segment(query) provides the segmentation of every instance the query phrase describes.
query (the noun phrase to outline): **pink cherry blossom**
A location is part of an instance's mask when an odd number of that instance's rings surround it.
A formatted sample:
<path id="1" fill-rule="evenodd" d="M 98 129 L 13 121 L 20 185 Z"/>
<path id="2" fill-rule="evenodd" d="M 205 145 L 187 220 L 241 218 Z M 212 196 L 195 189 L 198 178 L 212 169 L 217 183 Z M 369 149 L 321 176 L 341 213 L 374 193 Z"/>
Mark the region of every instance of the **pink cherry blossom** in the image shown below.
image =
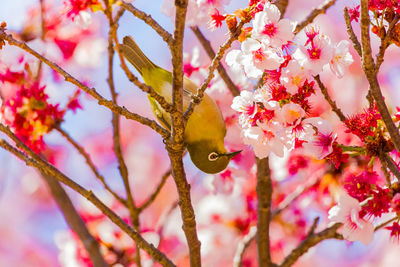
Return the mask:
<path id="1" fill-rule="evenodd" d="M 333 51 L 333 56 L 329 63 L 332 71 L 338 78 L 342 78 L 343 77 L 348 66 L 353 63 L 353 58 L 351 54 L 350 54 L 348 50 L 349 46 L 349 42 L 346 40 L 341 40 L 336 46 Z"/>
<path id="2" fill-rule="evenodd" d="M 338 222 L 343 223 L 343 228 L 340 230 L 346 240 L 351 241 L 361 241 L 364 245 L 368 245 L 373 239 L 374 227 L 372 223 L 360 217 L 359 213 L 361 209 L 360 203 L 354 198 L 353 198 L 346 193 L 342 193 L 344 194 L 340 195 L 338 204 L 329 210 L 329 219 L 334 222 Z"/>
<path id="3" fill-rule="evenodd" d="M 311 71 L 312 75 L 316 75 L 322 71 L 324 65 L 328 64 L 332 58 L 333 53 L 333 49 L 331 45 L 331 42 L 328 36 L 319 34 L 313 38 L 313 43 L 312 41 L 311 47 L 302 47 L 294 52 L 292 56 L 295 59 L 299 61 L 302 66 Z"/>
<path id="4" fill-rule="evenodd" d="M 289 103 L 285 105 L 277 112 L 277 115 L 278 121 L 284 125 L 291 126 L 296 126 L 305 115 L 306 114 L 304 110 L 302 109 L 300 105 L 293 103 Z"/>
<path id="5" fill-rule="evenodd" d="M 304 135 L 300 138 L 308 142 L 303 144 L 303 148 L 308 152 L 315 156 L 318 159 L 323 159 L 333 151 L 333 143 L 336 138 L 336 134 L 333 133 L 332 125 L 326 120 L 324 120 L 318 117 L 311 118 L 305 119 L 302 123 L 304 131 Z"/>
<path id="6" fill-rule="evenodd" d="M 240 96 L 235 97 L 231 106 L 231 108 L 241 113 L 246 113 L 247 115 L 251 115 L 255 112 L 255 107 L 253 93 L 249 91 L 245 90 L 244 90 L 240 92 Z"/>
<path id="7" fill-rule="evenodd" d="M 285 61 L 281 55 L 281 51 L 267 47 L 262 43 L 254 39 L 250 38 L 243 42 L 241 48 L 242 52 L 238 54 L 236 58 L 237 62 L 243 65 L 245 72 L 248 77 L 257 79 L 261 77 L 264 70 L 271 70 L 276 69 Z"/>
<path id="8" fill-rule="evenodd" d="M 293 59 L 288 63 L 288 64 L 286 68 L 282 70 L 280 78 L 280 82 L 286 87 L 288 93 L 295 94 L 298 92 L 298 88 L 302 86 L 304 83 L 306 79 L 310 77 L 310 71 L 302 66 L 297 60 Z"/>
<path id="9" fill-rule="evenodd" d="M 293 148 L 293 144 L 291 136 L 290 131 L 277 121 L 271 121 L 264 123 L 260 123 L 256 126 L 245 129 L 242 131 L 243 141 L 246 144 L 251 145 L 254 150 L 255 155 L 260 158 L 264 158 L 268 156 L 272 152 L 279 157 L 284 157 L 285 146 L 289 150 Z"/>
<path id="10" fill-rule="evenodd" d="M 274 5 L 268 2 L 267 2 L 264 7 L 263 11 L 256 14 L 253 23 L 253 32 L 252 37 L 256 38 L 265 43 L 272 46 L 281 48 L 281 46 L 292 40 L 294 36 L 293 32 L 296 24 L 288 19 L 284 19 L 280 20 L 280 12 L 278 8 Z"/>

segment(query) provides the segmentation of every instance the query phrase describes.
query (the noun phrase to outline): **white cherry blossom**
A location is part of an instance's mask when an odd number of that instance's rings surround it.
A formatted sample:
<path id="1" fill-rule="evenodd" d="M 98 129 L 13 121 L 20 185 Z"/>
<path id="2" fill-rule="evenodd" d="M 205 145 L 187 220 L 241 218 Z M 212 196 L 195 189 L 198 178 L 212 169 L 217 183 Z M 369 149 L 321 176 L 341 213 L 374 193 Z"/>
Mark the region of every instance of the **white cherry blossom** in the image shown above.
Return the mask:
<path id="1" fill-rule="evenodd" d="M 266 46 L 262 43 L 252 38 L 248 38 L 243 42 L 241 47 L 242 53 L 238 54 L 236 59 L 244 68 L 246 74 L 249 78 L 253 78 L 257 79 L 261 77 L 264 70 L 270 70 L 277 69 L 284 61 L 283 57 L 280 55 L 280 51 Z"/>
<path id="2" fill-rule="evenodd" d="M 341 40 L 336 46 L 333 51 L 333 56 L 329 63 L 332 71 L 338 78 L 342 78 L 343 77 L 348 66 L 353 63 L 353 58 L 351 54 L 350 54 L 348 50 L 349 48 L 349 42 L 346 40 Z"/>
<path id="3" fill-rule="evenodd" d="M 264 10 L 256 14 L 253 23 L 253 30 L 252 37 L 256 38 L 270 46 L 281 48 L 281 46 L 286 44 L 289 41 L 293 40 L 294 36 L 293 32 L 296 25 L 297 24 L 287 19 L 280 19 L 280 12 L 278 8 L 274 5 L 268 2 L 264 5 Z"/>
<path id="4" fill-rule="evenodd" d="M 360 218 L 359 213 L 361 209 L 360 204 L 357 199 L 353 198 L 346 193 L 343 193 L 339 198 L 338 204 L 330 209 L 328 218 L 334 222 L 340 222 L 344 224 L 341 232 L 344 238 L 349 241 L 361 241 L 364 245 L 368 245 L 373 239 L 374 227 L 372 223 L 362 218 Z"/>
<path id="5" fill-rule="evenodd" d="M 316 75 L 320 73 L 325 65 L 329 63 L 332 58 L 333 52 L 333 48 L 332 48 L 330 39 L 325 35 L 318 34 L 314 39 L 312 47 L 302 47 L 294 52 L 292 56 L 294 59 L 298 60 L 301 65 L 305 68 L 310 70 L 312 75 Z"/>
<path id="6" fill-rule="evenodd" d="M 306 79 L 310 77 L 310 70 L 301 65 L 298 60 L 294 59 L 291 59 L 286 68 L 282 70 L 280 81 L 286 88 L 288 93 L 292 94 L 296 94 L 298 92 L 298 88 L 302 86 L 306 80 Z"/>

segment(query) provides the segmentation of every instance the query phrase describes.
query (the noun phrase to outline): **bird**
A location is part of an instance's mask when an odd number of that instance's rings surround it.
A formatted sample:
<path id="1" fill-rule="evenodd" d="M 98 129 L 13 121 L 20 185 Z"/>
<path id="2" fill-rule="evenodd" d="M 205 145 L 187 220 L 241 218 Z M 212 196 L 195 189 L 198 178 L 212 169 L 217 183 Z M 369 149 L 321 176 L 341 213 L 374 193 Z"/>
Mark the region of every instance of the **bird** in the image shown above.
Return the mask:
<path id="1" fill-rule="evenodd" d="M 184 142 L 194 165 L 200 170 L 206 173 L 211 174 L 219 173 L 225 169 L 232 158 L 242 151 L 227 152 L 224 146 L 224 138 L 226 134 L 226 126 L 220 109 L 213 99 L 205 93 L 203 99 L 189 118 L 187 122 L 184 134 Z M 158 66 L 154 63 L 145 55 L 131 36 L 124 36 L 123 43 L 119 45 L 122 54 L 133 66 L 142 77 L 146 85 L 151 86 L 159 95 L 163 96 L 168 103 L 172 103 L 172 73 Z M 166 130 L 171 130 L 171 115 L 163 109 L 155 99 L 148 95 L 149 101 L 154 114 L 156 118 Z M 183 109 L 186 110 L 190 103 L 192 95 L 196 95 L 198 85 L 185 76 L 183 82 Z"/>

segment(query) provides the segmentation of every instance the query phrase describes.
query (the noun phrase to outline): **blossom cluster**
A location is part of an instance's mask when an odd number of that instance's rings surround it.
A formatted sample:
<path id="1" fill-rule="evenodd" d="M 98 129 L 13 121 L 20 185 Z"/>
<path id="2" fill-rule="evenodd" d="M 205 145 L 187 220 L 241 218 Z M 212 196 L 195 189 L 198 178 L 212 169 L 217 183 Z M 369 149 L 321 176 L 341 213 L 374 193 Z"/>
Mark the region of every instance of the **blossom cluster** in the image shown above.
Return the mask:
<path id="1" fill-rule="evenodd" d="M 375 172 L 371 171 L 364 171 L 358 174 L 349 174 L 344 183 L 344 188 L 346 191 L 341 194 L 337 205 L 330 209 L 329 214 L 329 219 L 335 222 L 340 222 L 344 224 L 341 232 L 346 239 L 350 241 L 355 241 L 359 240 L 365 244 L 369 244 L 373 238 L 374 229 L 373 220 L 381 217 L 386 214 L 392 216 L 400 213 L 400 196 L 397 188 L 393 187 L 389 188 L 383 185 L 379 175 Z M 386 228 L 392 231 L 390 235 L 398 239 L 400 227 L 396 221 L 390 226 Z"/>
<path id="2" fill-rule="evenodd" d="M 336 136 L 329 122 L 319 117 L 310 117 L 311 108 L 309 97 L 315 93 L 315 83 L 312 76 L 318 75 L 327 64 L 338 78 L 343 77 L 346 69 L 353 61 L 352 57 L 348 50 L 349 42 L 343 41 L 333 45 L 329 37 L 320 32 L 317 28 L 311 26 L 306 29 L 306 41 L 303 45 L 294 42 L 296 24 L 288 19 L 280 19 L 280 12 L 276 6 L 267 1 L 261 11 L 255 13 L 251 31 L 241 44 L 241 50 L 232 50 L 227 54 L 226 59 L 227 64 L 234 69 L 243 68 L 247 77 L 254 79 L 263 79 L 263 86 L 253 92 L 242 91 L 240 95 L 233 100 L 232 108 L 240 113 L 239 121 L 242 128 L 242 135 L 244 143 L 252 146 L 257 157 L 262 158 L 267 157 L 272 151 L 275 155 L 283 156 L 285 149 L 290 150 L 301 147 L 319 159 L 324 158 L 333 152 L 333 146 Z"/>
<path id="3" fill-rule="evenodd" d="M 69 109 L 74 111 L 81 106 L 78 100 L 79 90 L 69 100 L 65 108 L 61 109 L 59 104 L 52 104 L 48 102 L 49 98 L 45 91 L 45 86 L 41 86 L 39 81 L 34 78 L 28 70 L 29 66 L 27 63 L 24 71 L 13 71 L 8 68 L 4 73 L 0 73 L 0 82 L 7 83 L 15 89 L 15 96 L 6 99 L 1 108 L 1 113 L 3 121 L 13 129 L 18 137 L 33 150 L 37 152 L 41 152 L 46 148 L 43 138 L 43 136 L 53 130 L 56 126 L 62 122 L 66 111 Z"/>
<path id="4" fill-rule="evenodd" d="M 383 39 L 386 37 L 388 29 L 390 24 L 395 21 L 396 17 L 400 14 L 400 2 L 397 0 L 368 0 L 368 10 L 372 12 L 371 21 L 372 26 L 371 31 L 375 34 L 380 38 Z M 393 29 L 391 33 L 391 41 L 398 46 L 400 46 L 400 24 L 395 24 Z M 360 5 L 348 9 L 350 20 L 357 22 L 359 21 L 360 13 Z"/>

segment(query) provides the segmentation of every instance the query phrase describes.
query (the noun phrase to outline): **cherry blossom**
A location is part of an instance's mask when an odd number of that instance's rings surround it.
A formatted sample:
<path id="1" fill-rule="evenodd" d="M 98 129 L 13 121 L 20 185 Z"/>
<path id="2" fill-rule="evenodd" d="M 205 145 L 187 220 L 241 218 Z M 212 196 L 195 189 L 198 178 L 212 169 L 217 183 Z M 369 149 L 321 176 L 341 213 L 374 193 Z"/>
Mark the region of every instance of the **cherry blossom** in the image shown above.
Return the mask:
<path id="1" fill-rule="evenodd" d="M 259 158 L 264 158 L 268 156 L 272 152 L 279 157 L 283 157 L 284 151 L 285 146 L 290 148 L 290 144 L 287 139 L 287 132 L 285 128 L 276 121 L 273 121 L 268 124 L 261 124 L 257 126 L 246 129 L 242 131 L 243 138 L 243 142 L 246 144 L 251 145 L 254 150 L 255 155 Z"/>
<path id="2" fill-rule="evenodd" d="M 342 78 L 344 76 L 346 68 L 350 65 L 353 61 L 352 55 L 348 52 L 349 45 L 350 45 L 348 41 L 346 40 L 341 40 L 335 47 L 333 51 L 333 56 L 329 63 L 332 71 L 338 78 Z"/>
<path id="3" fill-rule="evenodd" d="M 341 232 L 346 240 L 353 241 L 361 241 L 364 245 L 368 245 L 373 239 L 374 227 L 372 223 L 360 217 L 359 212 L 361 211 L 361 207 L 359 202 L 345 193 L 340 195 L 338 204 L 329 210 L 329 219 L 334 222 L 339 222 L 343 223 L 343 228 L 341 228 Z"/>
<path id="4" fill-rule="evenodd" d="M 306 80 L 306 79 L 310 77 L 310 70 L 301 65 L 298 60 L 294 59 L 290 60 L 286 68 L 283 69 L 280 77 L 280 81 L 285 87 L 288 93 L 295 94 L 297 93 L 299 88 L 303 85 Z"/>
<path id="5" fill-rule="evenodd" d="M 300 139 L 301 139 L 307 142 L 303 144 L 303 148 L 308 152 L 315 156 L 318 159 L 323 159 L 333 151 L 333 143 L 336 138 L 336 134 L 334 134 L 331 124 L 326 120 L 324 120 L 318 117 L 311 118 L 305 119 L 302 123 L 304 131 Z"/>
<path id="6" fill-rule="evenodd" d="M 293 103 L 289 103 L 285 105 L 282 108 L 277 111 L 277 117 L 278 121 L 284 125 L 291 126 L 296 126 L 306 114 L 304 110 L 302 109 L 300 105 Z"/>
<path id="7" fill-rule="evenodd" d="M 261 77 L 265 69 L 270 70 L 277 69 L 284 61 L 280 51 L 276 49 L 271 49 L 270 47 L 266 47 L 265 44 L 251 38 L 249 38 L 243 42 L 241 47 L 242 51 L 238 53 L 239 52 L 234 52 L 228 57 L 227 55 L 228 64 L 230 65 L 241 64 L 244 68 L 246 75 L 250 78 L 256 79 Z M 232 60 L 237 61 L 235 63 L 230 60 Z"/>
<path id="8" fill-rule="evenodd" d="M 301 47 L 294 52 L 292 56 L 305 68 L 310 70 L 313 75 L 316 75 L 321 72 L 324 66 L 329 63 L 332 58 L 333 53 L 333 49 L 331 45 L 331 42 L 328 36 L 319 34 L 314 37 L 311 43 L 311 47 Z"/>
<path id="9" fill-rule="evenodd" d="M 292 40 L 294 36 L 293 32 L 296 25 L 295 23 L 287 19 L 280 19 L 281 14 L 278 8 L 274 5 L 268 2 L 267 2 L 264 7 L 263 11 L 256 14 L 253 23 L 253 32 L 252 37 L 260 40 L 268 45 L 275 47 L 281 48 L 281 46 Z"/>

